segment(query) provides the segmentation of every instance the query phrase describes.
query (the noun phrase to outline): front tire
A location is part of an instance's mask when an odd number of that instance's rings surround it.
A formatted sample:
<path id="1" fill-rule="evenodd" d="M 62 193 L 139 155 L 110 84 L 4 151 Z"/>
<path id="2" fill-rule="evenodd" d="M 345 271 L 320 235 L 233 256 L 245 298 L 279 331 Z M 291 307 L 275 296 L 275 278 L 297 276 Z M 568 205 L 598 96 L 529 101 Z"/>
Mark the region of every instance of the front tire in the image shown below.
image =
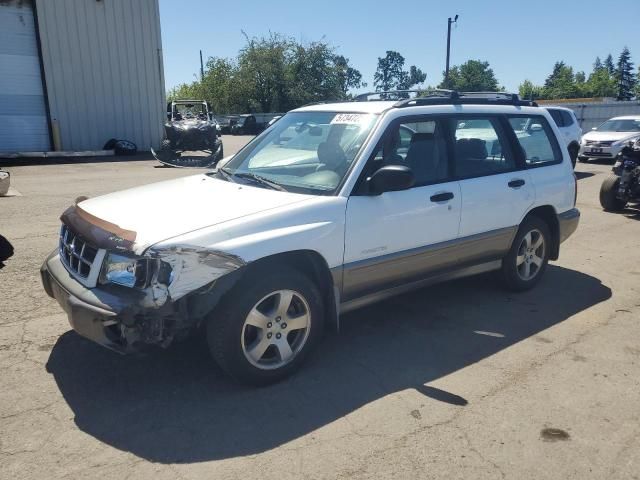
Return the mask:
<path id="1" fill-rule="evenodd" d="M 602 182 L 599 197 L 601 205 L 605 211 L 617 212 L 622 211 L 625 207 L 627 202 L 618 198 L 617 193 L 619 186 L 620 178 L 615 175 L 611 175 Z"/>
<path id="2" fill-rule="evenodd" d="M 507 288 L 514 291 L 525 291 L 534 287 L 540 280 L 546 270 L 551 248 L 551 237 L 548 225 L 538 217 L 532 216 L 525 219 L 518 230 L 509 252 L 502 260 L 502 274 L 504 283 Z"/>
<path id="3" fill-rule="evenodd" d="M 574 168 L 575 168 L 577 159 L 578 157 L 579 150 L 579 146 L 575 145 L 570 145 L 568 149 L 571 161 Z"/>
<path id="4" fill-rule="evenodd" d="M 210 316 L 207 322 L 207 340 L 213 357 L 223 370 L 239 382 L 259 386 L 274 383 L 290 375 L 299 368 L 307 355 L 319 342 L 324 328 L 324 313 L 321 294 L 316 285 L 304 274 L 297 270 L 283 265 L 275 268 L 261 268 L 246 273 Z"/>
<path id="5" fill-rule="evenodd" d="M 583 156 L 578 156 L 577 158 L 580 163 L 586 163 L 589 159 L 589 157 Z"/>

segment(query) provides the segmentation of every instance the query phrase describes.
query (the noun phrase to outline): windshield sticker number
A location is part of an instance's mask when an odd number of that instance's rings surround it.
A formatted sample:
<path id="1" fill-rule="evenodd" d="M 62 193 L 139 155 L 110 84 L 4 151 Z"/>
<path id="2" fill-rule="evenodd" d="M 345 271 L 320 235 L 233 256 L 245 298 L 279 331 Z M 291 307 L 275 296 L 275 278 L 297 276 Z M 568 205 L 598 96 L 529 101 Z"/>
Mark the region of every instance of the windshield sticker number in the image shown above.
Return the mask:
<path id="1" fill-rule="evenodd" d="M 344 113 L 336 114 L 334 118 L 329 122 L 333 125 L 339 124 L 352 125 L 357 125 L 367 123 L 369 119 L 369 115 L 362 114 Z"/>

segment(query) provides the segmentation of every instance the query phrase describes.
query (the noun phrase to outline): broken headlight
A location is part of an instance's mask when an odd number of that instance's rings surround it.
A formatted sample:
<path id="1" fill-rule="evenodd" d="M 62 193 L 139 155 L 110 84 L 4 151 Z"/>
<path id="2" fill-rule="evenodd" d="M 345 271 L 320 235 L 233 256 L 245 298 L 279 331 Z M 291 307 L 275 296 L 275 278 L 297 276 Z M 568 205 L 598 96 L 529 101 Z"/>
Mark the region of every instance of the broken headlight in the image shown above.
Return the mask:
<path id="1" fill-rule="evenodd" d="M 132 257 L 114 253 L 108 253 L 104 261 L 100 277 L 100 282 L 104 284 L 108 283 L 112 283 L 132 288 L 137 287 L 141 288 L 146 286 L 149 272 L 149 259 Z"/>

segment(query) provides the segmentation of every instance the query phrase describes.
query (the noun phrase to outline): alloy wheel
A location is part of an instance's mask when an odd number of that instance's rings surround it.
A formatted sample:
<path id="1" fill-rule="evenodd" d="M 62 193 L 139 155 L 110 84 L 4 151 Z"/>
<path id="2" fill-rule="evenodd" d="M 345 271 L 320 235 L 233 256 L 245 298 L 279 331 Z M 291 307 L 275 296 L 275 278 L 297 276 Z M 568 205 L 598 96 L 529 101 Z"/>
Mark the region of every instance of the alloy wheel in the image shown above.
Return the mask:
<path id="1" fill-rule="evenodd" d="M 246 317 L 242 330 L 241 341 L 243 352 L 247 360 L 255 367 L 266 370 L 271 370 L 283 367 L 291 362 L 302 349 L 307 341 L 311 325 L 311 315 L 309 305 L 303 295 L 293 290 L 278 290 L 267 295 L 257 302 Z"/>
<path id="2" fill-rule="evenodd" d="M 546 246 L 543 234 L 537 229 L 533 229 L 526 234 L 522 239 L 518 249 L 516 260 L 516 264 L 518 275 L 522 280 L 529 281 L 536 277 L 540 271 L 544 263 Z"/>

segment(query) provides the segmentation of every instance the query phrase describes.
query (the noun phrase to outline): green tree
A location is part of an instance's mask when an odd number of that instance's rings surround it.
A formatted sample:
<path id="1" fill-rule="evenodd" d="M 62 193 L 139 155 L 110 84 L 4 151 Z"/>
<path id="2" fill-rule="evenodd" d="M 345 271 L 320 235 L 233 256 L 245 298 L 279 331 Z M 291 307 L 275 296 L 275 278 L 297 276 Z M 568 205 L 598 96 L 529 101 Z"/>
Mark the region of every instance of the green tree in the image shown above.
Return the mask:
<path id="1" fill-rule="evenodd" d="M 333 61 L 334 61 L 335 71 L 337 78 L 338 85 L 344 98 L 348 98 L 348 93 L 350 89 L 355 89 L 368 86 L 362 79 L 362 74 L 357 70 L 349 65 L 349 59 L 348 59 L 341 55 L 335 55 Z"/>
<path id="2" fill-rule="evenodd" d="M 534 100 L 543 98 L 543 89 L 541 86 L 535 85 L 531 81 L 527 79 L 523 83 L 519 85 L 518 91 L 521 98 Z"/>
<path id="3" fill-rule="evenodd" d="M 286 111 L 310 102 L 332 100 L 341 100 L 348 97 L 350 89 L 364 87 L 361 73 L 351 66 L 348 59 L 336 53 L 334 48 L 324 41 L 302 44 L 288 37 L 272 33 L 268 37 L 250 38 L 245 35 L 246 43 L 235 59 L 211 58 L 207 61 L 203 78 L 188 84 L 182 84 L 166 93 L 169 100 L 179 98 L 195 98 L 208 100 L 216 114 L 228 113 L 251 112 Z"/>
<path id="4" fill-rule="evenodd" d="M 594 62 L 593 66 L 593 70 L 594 72 L 599 70 L 603 68 L 604 67 L 602 62 L 599 56 L 597 56 Z"/>
<path id="5" fill-rule="evenodd" d="M 427 75 L 420 69 L 415 66 L 411 66 L 408 72 L 403 72 L 402 80 L 399 82 L 398 87 L 400 89 L 409 89 L 414 86 L 424 83 L 426 79 Z"/>
<path id="6" fill-rule="evenodd" d="M 395 51 L 387 51 L 385 57 L 379 57 L 377 69 L 374 75 L 374 85 L 377 91 L 383 91 L 408 89 L 425 81 L 426 75 L 420 69 L 415 66 L 410 66 L 409 71 L 404 70 L 405 59 L 401 54 Z"/>
<path id="7" fill-rule="evenodd" d="M 469 60 L 459 66 L 453 66 L 449 72 L 449 78 L 445 80 L 443 72 L 443 80 L 439 86 L 441 88 L 447 88 L 460 91 L 496 91 L 500 89 L 495 75 L 488 62 L 479 60 Z"/>
<path id="8" fill-rule="evenodd" d="M 578 94 L 578 90 L 576 85 L 575 78 L 572 67 L 567 66 L 564 62 L 560 61 L 555 63 L 552 73 L 545 81 L 543 94 L 544 98 L 552 99 L 575 98 Z"/>
<path id="9" fill-rule="evenodd" d="M 635 89 L 637 82 L 637 77 L 634 73 L 634 65 L 631 61 L 631 56 L 628 48 L 625 46 L 619 57 L 616 72 L 616 79 L 618 83 L 617 100 L 630 100 L 634 95 Z"/>
<path id="10" fill-rule="evenodd" d="M 611 54 L 609 54 L 606 58 L 604 64 L 605 67 L 611 76 L 615 75 L 616 71 L 616 68 L 614 64 L 613 58 Z"/>
<path id="11" fill-rule="evenodd" d="M 590 96 L 597 97 L 615 97 L 617 92 L 616 80 L 609 73 L 608 69 L 604 66 L 599 68 L 594 68 L 594 71 L 590 74 L 586 84 L 586 86 Z"/>
<path id="12" fill-rule="evenodd" d="M 244 101 L 246 110 L 262 112 L 279 111 L 286 108 L 288 88 L 286 75 L 288 61 L 292 57 L 295 46 L 291 40 L 279 34 L 271 33 L 268 37 L 256 38 L 250 38 L 245 34 L 247 45 L 240 50 L 237 61 L 238 67 L 236 78 L 239 92 Z"/>

